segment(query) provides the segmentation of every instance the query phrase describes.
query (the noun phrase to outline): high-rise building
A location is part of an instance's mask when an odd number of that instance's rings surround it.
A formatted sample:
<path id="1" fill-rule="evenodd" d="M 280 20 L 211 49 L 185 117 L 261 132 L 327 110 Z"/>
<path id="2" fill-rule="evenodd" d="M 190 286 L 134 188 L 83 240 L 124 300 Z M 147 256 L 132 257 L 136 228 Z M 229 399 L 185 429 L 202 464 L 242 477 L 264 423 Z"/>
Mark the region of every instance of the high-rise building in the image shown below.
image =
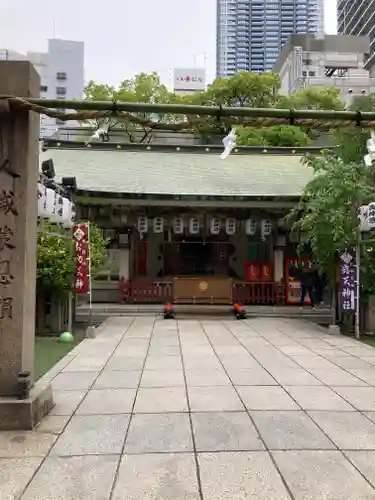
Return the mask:
<path id="1" fill-rule="evenodd" d="M 27 59 L 33 63 L 41 78 L 40 96 L 45 98 L 62 100 L 81 99 L 84 94 L 84 42 L 55 39 L 50 39 L 48 42 L 48 52 L 44 53 L 27 52 Z M 41 135 L 50 135 L 50 132 L 55 130 L 57 126 L 62 124 L 57 120 L 46 117 L 42 117 L 41 128 Z M 63 108 L 60 111 L 70 111 Z"/>
<path id="2" fill-rule="evenodd" d="M 370 37 L 370 51 L 366 60 L 366 67 L 372 71 L 375 67 L 375 0 L 338 0 L 337 5 L 337 15 L 338 21 L 337 30 L 339 34 L 368 36 Z"/>
<path id="3" fill-rule="evenodd" d="M 35 52 L 29 52 L 25 55 L 6 49 L 0 49 L 0 60 L 29 60 L 34 66 L 38 72 L 41 80 L 40 92 L 40 96 L 45 98 L 52 99 L 68 100 L 73 99 L 81 99 L 84 95 L 84 43 L 82 42 L 54 39 L 48 40 L 48 52 L 43 53 Z M 41 116 L 41 135 L 51 135 L 61 123 L 57 120 L 49 117 Z M 70 111 L 62 108 L 61 111 Z M 69 125 L 78 125 L 70 122 Z"/>
<path id="4" fill-rule="evenodd" d="M 309 33 L 321 36 L 324 34 L 324 0 L 217 0 L 217 77 L 231 76 L 239 71 L 245 70 L 258 72 L 271 71 L 282 47 L 290 35 L 297 33 Z"/>

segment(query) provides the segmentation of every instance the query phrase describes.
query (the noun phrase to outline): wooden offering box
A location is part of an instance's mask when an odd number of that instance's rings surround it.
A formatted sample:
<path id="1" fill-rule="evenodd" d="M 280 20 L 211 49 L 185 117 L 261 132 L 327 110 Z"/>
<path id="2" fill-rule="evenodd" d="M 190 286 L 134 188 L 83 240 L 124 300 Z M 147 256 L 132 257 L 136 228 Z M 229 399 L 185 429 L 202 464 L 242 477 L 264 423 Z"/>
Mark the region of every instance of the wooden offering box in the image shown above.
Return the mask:
<path id="1" fill-rule="evenodd" d="M 204 277 L 176 277 L 173 281 L 173 297 L 175 303 L 186 304 L 232 304 L 232 279 L 228 277 L 202 276 Z"/>

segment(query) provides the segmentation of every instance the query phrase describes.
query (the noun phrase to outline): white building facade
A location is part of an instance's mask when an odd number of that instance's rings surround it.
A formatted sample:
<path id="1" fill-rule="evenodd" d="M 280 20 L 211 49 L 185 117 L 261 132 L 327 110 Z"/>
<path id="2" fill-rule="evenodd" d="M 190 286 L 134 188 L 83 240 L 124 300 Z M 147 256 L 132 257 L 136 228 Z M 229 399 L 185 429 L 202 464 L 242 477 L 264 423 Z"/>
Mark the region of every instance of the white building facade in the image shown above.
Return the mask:
<path id="1" fill-rule="evenodd" d="M 48 42 L 48 52 L 44 53 L 27 52 L 27 59 L 33 63 L 41 78 L 41 87 L 40 96 L 44 98 L 53 99 L 69 100 L 74 99 L 82 99 L 84 95 L 84 42 L 55 39 L 50 39 Z M 55 132 L 59 125 L 64 123 L 48 117 L 42 117 L 41 128 L 41 135 L 49 136 Z M 70 126 L 76 126 L 76 123 L 70 122 Z M 62 107 L 62 111 L 69 111 Z"/>
<path id="2" fill-rule="evenodd" d="M 84 43 L 82 42 L 54 39 L 48 40 L 48 52 L 43 53 L 37 52 L 29 52 L 25 55 L 8 49 L 0 49 L 0 60 L 11 60 L 16 61 L 29 60 L 34 66 L 38 72 L 41 79 L 40 96 L 44 98 L 51 99 L 69 100 L 74 99 L 82 99 L 84 95 Z M 58 127 L 65 123 L 54 119 L 43 116 L 41 118 L 41 136 L 48 136 L 53 135 Z M 69 122 L 69 126 L 78 126 L 77 122 Z M 62 111 L 70 111 L 62 107 Z"/>
<path id="3" fill-rule="evenodd" d="M 370 42 L 368 37 L 363 37 L 332 35 L 327 35 L 322 38 L 317 38 L 307 35 L 293 35 L 284 46 L 274 66 L 274 71 L 280 75 L 281 85 L 281 94 L 290 95 L 302 89 L 313 87 L 328 87 L 332 86 L 340 89 L 341 100 L 349 105 L 356 96 L 362 96 L 375 92 L 375 79 L 371 77 L 369 72 L 365 67 L 366 58 L 369 48 Z"/>

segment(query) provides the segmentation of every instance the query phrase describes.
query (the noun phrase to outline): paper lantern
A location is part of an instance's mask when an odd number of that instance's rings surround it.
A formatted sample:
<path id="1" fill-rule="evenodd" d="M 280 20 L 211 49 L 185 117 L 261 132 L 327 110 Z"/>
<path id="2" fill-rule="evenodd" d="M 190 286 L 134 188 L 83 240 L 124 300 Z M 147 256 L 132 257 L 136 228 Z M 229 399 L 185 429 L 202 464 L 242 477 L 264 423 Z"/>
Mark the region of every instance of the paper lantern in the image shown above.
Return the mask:
<path id="1" fill-rule="evenodd" d="M 375 203 L 373 202 L 368 205 L 368 213 L 367 218 L 368 222 L 371 227 L 374 227 L 375 223 Z"/>
<path id="2" fill-rule="evenodd" d="M 261 225 L 261 231 L 262 237 L 264 237 L 269 236 L 272 232 L 272 222 L 268 219 L 263 219 Z"/>
<path id="3" fill-rule="evenodd" d="M 199 221 L 196 217 L 194 217 L 190 219 L 189 226 L 189 230 L 190 234 L 199 234 L 200 230 L 200 226 Z"/>
<path id="4" fill-rule="evenodd" d="M 71 229 L 73 227 L 74 223 L 74 218 L 75 214 L 74 209 L 74 205 L 69 199 L 65 198 L 63 198 L 63 204 L 62 223 L 63 227 L 67 229 Z"/>
<path id="5" fill-rule="evenodd" d="M 50 219 L 53 223 L 59 224 L 63 222 L 63 198 L 60 194 L 55 192 L 54 207 L 53 213 Z"/>
<path id="6" fill-rule="evenodd" d="M 220 219 L 214 217 L 214 218 L 211 219 L 210 228 L 210 230 L 211 234 L 216 235 L 218 235 L 220 232 L 221 226 Z"/>
<path id="7" fill-rule="evenodd" d="M 46 189 L 45 209 L 45 213 L 44 218 L 51 219 L 51 218 L 54 214 L 55 204 L 55 192 L 53 189 L 47 188 Z"/>
<path id="8" fill-rule="evenodd" d="M 249 235 L 253 236 L 256 234 L 257 228 L 257 221 L 254 219 L 247 219 L 246 222 L 246 226 L 245 231 L 246 229 L 246 234 Z"/>
<path id="9" fill-rule="evenodd" d="M 227 235 L 234 235 L 236 231 L 236 219 L 232 218 L 228 218 L 227 220 L 226 218 L 226 231 Z"/>
<path id="10" fill-rule="evenodd" d="M 153 228 L 154 232 L 158 234 L 163 233 L 164 229 L 164 222 L 162 217 L 155 217 L 153 220 Z"/>
<path id="11" fill-rule="evenodd" d="M 138 219 L 138 229 L 139 233 L 147 233 L 148 227 L 148 221 L 147 217 L 143 216 L 140 216 Z"/>
<path id="12" fill-rule="evenodd" d="M 173 227 L 175 235 L 176 234 L 183 234 L 184 230 L 184 222 L 182 218 L 180 217 L 175 217 Z"/>
<path id="13" fill-rule="evenodd" d="M 38 205 L 38 217 L 42 218 L 46 218 L 47 217 L 46 206 L 46 188 L 42 183 L 38 183 L 37 187 Z"/>

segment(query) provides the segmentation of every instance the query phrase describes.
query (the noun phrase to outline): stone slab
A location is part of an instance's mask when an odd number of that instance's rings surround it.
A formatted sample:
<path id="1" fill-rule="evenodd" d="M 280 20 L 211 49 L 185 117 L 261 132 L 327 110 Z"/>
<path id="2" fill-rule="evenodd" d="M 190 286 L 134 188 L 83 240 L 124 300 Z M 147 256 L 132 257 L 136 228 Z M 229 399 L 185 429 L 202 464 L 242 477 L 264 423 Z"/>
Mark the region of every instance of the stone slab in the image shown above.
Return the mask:
<path id="1" fill-rule="evenodd" d="M 198 454 L 198 457 L 201 479 L 203 498 L 211 500 L 225 500 L 229 499 L 244 500 L 252 499 L 261 500 L 290 500 L 290 497 L 268 453 L 259 451 L 261 452 L 223 453 Z"/>
<path id="2" fill-rule="evenodd" d="M 147 356 L 146 362 L 144 366 L 145 370 L 181 370 L 182 366 L 181 357 L 179 356 L 158 356 Z"/>
<path id="3" fill-rule="evenodd" d="M 30 392 L 30 397 L 25 400 L 19 400 L 14 398 L 0 397 L 0 430 L 32 430 L 42 419 L 46 415 L 52 410 L 54 403 L 51 384 L 39 380 L 34 386 Z"/>
<path id="4" fill-rule="evenodd" d="M 359 470 L 366 478 L 372 485 L 375 489 L 375 451 L 347 451 L 343 453 Z"/>
<path id="5" fill-rule="evenodd" d="M 107 455 L 99 456 L 53 457 L 48 457 L 22 496 L 22 500 L 109 500 L 117 466 L 119 461 L 119 456 Z"/>
<path id="6" fill-rule="evenodd" d="M 196 448 L 198 452 L 231 451 L 247 451 L 264 449 L 264 446 L 249 416 L 246 412 L 210 412 L 208 413 L 192 413 L 192 422 Z"/>
<path id="7" fill-rule="evenodd" d="M 331 386 L 368 386 L 365 382 L 354 376 L 342 369 L 318 369 L 310 368 L 309 371 L 318 379 L 325 384 Z"/>
<path id="8" fill-rule="evenodd" d="M 333 444 L 310 418 L 304 412 L 292 411 L 262 411 L 264 412 L 254 411 L 251 415 L 259 432 L 269 449 L 274 450 L 301 449 L 335 449 Z"/>
<path id="9" fill-rule="evenodd" d="M 283 452 L 272 452 L 281 473 L 289 487 L 295 500 L 327 499 L 332 500 L 371 500 L 375 498 L 375 492 L 367 482 L 340 452 L 336 451 L 285 451 Z"/>
<path id="10" fill-rule="evenodd" d="M 138 388 L 141 376 L 141 370 L 117 371 L 110 370 L 105 368 L 101 373 L 95 382 L 92 388 L 95 389 L 134 389 Z"/>
<path id="11" fill-rule="evenodd" d="M 185 385 L 184 377 L 182 369 L 178 370 L 167 369 L 165 370 L 144 370 L 141 377 L 140 387 L 177 387 L 179 386 L 184 387 Z"/>
<path id="12" fill-rule="evenodd" d="M 54 399 L 55 405 L 51 411 L 49 415 L 72 415 L 80 404 L 88 391 L 54 391 Z"/>
<path id="13" fill-rule="evenodd" d="M 223 369 L 219 370 L 196 370 L 186 369 L 186 382 L 188 386 L 227 386 L 232 384 L 230 380 Z"/>
<path id="14" fill-rule="evenodd" d="M 16 458 L 0 459 L 0 500 L 11 500 L 19 499 L 27 485 L 37 470 L 43 458 L 32 457 L 34 458 Z"/>
<path id="15" fill-rule="evenodd" d="M 274 386 L 239 386 L 238 389 L 240 396 L 248 410 L 299 410 L 298 406 L 283 388 Z"/>
<path id="16" fill-rule="evenodd" d="M 375 450 L 375 424 L 358 412 L 307 412 L 318 425 L 339 448 L 343 450 L 351 450 L 366 449 Z"/>
<path id="17" fill-rule="evenodd" d="M 136 393 L 136 389 L 92 389 L 86 396 L 77 410 L 77 414 L 82 415 L 95 415 L 93 414 L 107 415 L 128 414 L 132 412 Z"/>
<path id="18" fill-rule="evenodd" d="M 202 387 L 196 387 L 188 386 L 188 393 L 191 410 L 193 412 L 199 412 L 212 411 L 216 412 L 225 411 L 243 411 L 244 409 L 243 405 L 235 390 L 230 386 Z"/>
<path id="19" fill-rule="evenodd" d="M 165 454 L 125 455 L 122 457 L 117 479 L 112 496 L 113 500 L 154 500 L 200 500 L 194 455 L 189 453 L 179 454 Z"/>
<path id="20" fill-rule="evenodd" d="M 166 388 L 140 388 L 137 395 L 133 413 L 156 413 L 179 412 L 184 412 L 188 410 L 185 388 L 181 387 L 170 387 Z"/>
<path id="21" fill-rule="evenodd" d="M 167 414 L 137 414 L 132 417 L 124 449 L 124 453 L 180 452 L 193 451 L 193 444 L 189 416 L 186 414 L 171 413 Z"/>
<path id="22" fill-rule="evenodd" d="M 59 373 L 52 381 L 52 386 L 54 390 L 66 390 L 70 391 L 75 390 L 88 390 L 93 384 L 99 373 L 98 371 L 90 372 L 73 372 L 72 371 Z"/>
<path id="23" fill-rule="evenodd" d="M 276 381 L 267 371 L 260 367 L 256 367 L 247 369 L 243 369 L 234 367 L 232 367 L 228 370 L 228 374 L 233 384 L 233 385 L 240 386 L 240 385 L 249 386 L 255 385 L 256 386 L 266 385 L 267 386 L 278 385 Z"/>
<path id="24" fill-rule="evenodd" d="M 375 387 L 332 387 L 338 393 L 353 406 L 360 411 L 375 411 Z"/>
<path id="25" fill-rule="evenodd" d="M 72 455 L 105 454 L 120 454 L 124 443 L 130 417 L 129 415 L 91 415 L 89 416 L 74 416 L 71 420 L 55 445 L 51 451 L 51 455 L 67 456 Z"/>
<path id="26" fill-rule="evenodd" d="M 341 397 L 328 387 L 322 386 L 310 386 L 306 387 L 302 386 L 286 386 L 285 389 L 300 406 L 305 410 L 317 410 L 340 411 L 355 411 L 355 408 L 348 403 Z"/>

